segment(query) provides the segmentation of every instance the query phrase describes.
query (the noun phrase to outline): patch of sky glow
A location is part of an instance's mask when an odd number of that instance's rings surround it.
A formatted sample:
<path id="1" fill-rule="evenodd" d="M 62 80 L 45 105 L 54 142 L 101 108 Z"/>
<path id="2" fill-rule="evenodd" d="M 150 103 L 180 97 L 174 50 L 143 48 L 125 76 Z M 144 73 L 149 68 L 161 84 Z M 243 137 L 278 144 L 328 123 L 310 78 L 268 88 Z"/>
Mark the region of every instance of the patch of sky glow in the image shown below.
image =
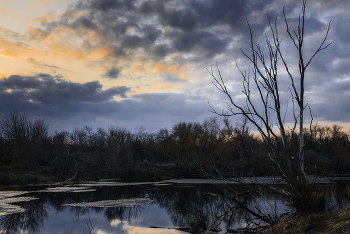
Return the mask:
<path id="1" fill-rule="evenodd" d="M 179 234 L 184 233 L 176 230 L 167 229 L 163 228 L 159 228 L 155 229 L 144 227 L 138 227 L 130 225 L 119 220 L 115 219 L 116 220 L 112 220 L 110 223 L 111 226 L 117 226 L 122 225 L 122 229 L 127 232 L 125 233 L 132 234 L 136 234 L 140 233 L 147 234 Z M 107 234 L 109 234 L 101 231 L 99 231 L 96 233 L 103 234 L 101 233 Z"/>
<path id="2" fill-rule="evenodd" d="M 120 220 L 116 219 L 114 221 L 113 219 L 110 223 L 111 226 L 117 226 L 122 223 Z"/>
<path id="3" fill-rule="evenodd" d="M 125 98 L 123 98 L 119 96 L 115 96 L 113 97 L 115 101 L 120 101 L 124 99 Z"/>
<path id="4" fill-rule="evenodd" d="M 126 227 L 125 231 L 126 230 L 128 234 L 137 234 L 141 233 L 146 234 L 183 234 L 183 232 L 178 231 L 174 230 L 164 229 L 153 229 L 141 227 L 134 227 L 126 224 L 125 227 Z"/>

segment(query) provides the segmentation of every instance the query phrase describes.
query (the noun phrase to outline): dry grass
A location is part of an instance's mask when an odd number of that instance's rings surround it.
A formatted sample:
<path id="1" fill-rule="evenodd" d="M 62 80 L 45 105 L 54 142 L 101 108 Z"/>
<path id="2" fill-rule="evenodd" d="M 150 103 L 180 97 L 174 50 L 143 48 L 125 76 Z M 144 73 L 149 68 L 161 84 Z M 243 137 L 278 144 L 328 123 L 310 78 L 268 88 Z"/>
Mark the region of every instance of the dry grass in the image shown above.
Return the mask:
<path id="1" fill-rule="evenodd" d="M 279 233 L 288 234 L 300 233 L 321 234 L 330 234 L 334 233 L 335 234 L 350 233 L 350 207 L 332 213 L 320 214 L 312 214 L 304 216 L 296 216 L 291 219 L 287 220 L 283 220 L 279 223 L 265 231 L 264 233 L 269 234 L 275 234 Z"/>

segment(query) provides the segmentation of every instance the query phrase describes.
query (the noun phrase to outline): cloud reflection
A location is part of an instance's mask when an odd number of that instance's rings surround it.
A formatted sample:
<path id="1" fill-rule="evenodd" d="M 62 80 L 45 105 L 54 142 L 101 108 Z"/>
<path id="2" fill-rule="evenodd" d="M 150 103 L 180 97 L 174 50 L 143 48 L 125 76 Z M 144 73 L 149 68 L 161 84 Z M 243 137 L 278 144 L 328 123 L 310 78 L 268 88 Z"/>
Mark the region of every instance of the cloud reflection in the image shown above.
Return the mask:
<path id="1" fill-rule="evenodd" d="M 133 226 L 119 220 L 115 219 L 110 222 L 111 226 L 117 226 L 121 225 L 123 230 L 125 231 L 125 234 L 137 234 L 141 233 L 146 234 L 180 234 L 184 232 L 182 232 L 175 230 L 171 230 L 162 228 L 158 229 L 153 229 L 145 227 L 141 227 Z M 108 233 L 100 231 L 96 232 L 99 234 L 110 234 Z"/>

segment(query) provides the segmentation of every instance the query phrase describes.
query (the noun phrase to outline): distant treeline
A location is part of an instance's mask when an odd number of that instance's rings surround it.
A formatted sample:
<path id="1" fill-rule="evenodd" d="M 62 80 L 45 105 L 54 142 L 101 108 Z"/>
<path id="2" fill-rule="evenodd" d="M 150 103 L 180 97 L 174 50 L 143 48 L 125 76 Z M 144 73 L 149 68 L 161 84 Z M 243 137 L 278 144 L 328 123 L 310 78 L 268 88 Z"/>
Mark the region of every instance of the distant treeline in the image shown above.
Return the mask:
<path id="1" fill-rule="evenodd" d="M 210 174 L 217 176 L 259 176 L 271 174 L 264 143 L 259 136 L 250 132 L 245 122 L 233 125 L 226 119 L 220 121 L 216 118 L 210 118 L 201 123 L 177 123 L 170 129 L 161 129 L 155 133 L 148 133 L 141 129 L 134 133 L 119 127 L 93 129 L 87 126 L 80 129 L 76 128 L 70 132 L 65 131 L 50 133 L 48 124 L 41 117 L 31 121 L 23 114 L 12 112 L 1 121 L 0 150 L 0 162 L 3 167 L 20 169 L 25 171 L 35 167 L 44 166 L 51 168 L 50 173 L 57 178 L 65 180 L 110 178 L 128 180 L 156 180 L 174 177 L 180 178 L 187 177 L 200 177 Z M 332 175 L 350 173 L 350 150 L 349 133 L 345 133 L 339 125 L 327 126 L 314 125 L 311 130 L 305 128 L 305 140 L 307 147 L 305 154 L 305 166 L 308 174 L 316 174 Z M 294 143 L 290 150 L 298 150 L 298 137 L 290 135 Z"/>

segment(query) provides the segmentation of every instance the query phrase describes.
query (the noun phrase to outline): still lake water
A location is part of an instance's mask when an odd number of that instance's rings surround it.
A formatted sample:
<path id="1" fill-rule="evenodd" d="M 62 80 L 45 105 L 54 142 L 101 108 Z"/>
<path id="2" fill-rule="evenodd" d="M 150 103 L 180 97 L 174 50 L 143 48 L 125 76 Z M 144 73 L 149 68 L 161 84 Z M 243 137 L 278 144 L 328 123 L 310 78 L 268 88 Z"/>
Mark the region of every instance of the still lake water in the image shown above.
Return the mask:
<path id="1" fill-rule="evenodd" d="M 228 187 L 211 180 L 173 180 L 164 182 L 152 183 L 133 183 L 127 184 L 108 182 L 77 184 L 73 186 L 48 186 L 25 188 L 16 187 L 6 191 L 0 191 L 0 233 L 39 233 L 56 234 L 87 233 L 108 234 L 112 233 L 131 234 L 141 233 L 150 234 L 162 233 L 169 234 L 179 234 L 184 232 L 174 229 L 180 227 L 188 227 L 190 222 L 196 220 L 200 214 L 206 217 L 208 225 L 213 228 L 219 226 L 222 230 L 217 233 L 223 233 L 227 229 L 244 227 L 252 222 L 251 217 L 243 212 L 228 197 L 234 194 Z M 258 195 L 241 198 L 240 202 L 247 204 L 258 212 L 279 214 L 293 211 L 279 199 L 270 195 Z M 350 204 L 349 183 L 345 181 L 338 181 L 328 186 L 330 191 L 325 209 L 331 210 L 343 208 Z M 230 184 L 231 188 L 236 191 L 243 191 L 242 187 L 236 184 Z M 148 226 L 156 226 L 161 228 L 152 229 Z M 224 196 L 217 196 L 213 194 L 219 194 Z"/>

